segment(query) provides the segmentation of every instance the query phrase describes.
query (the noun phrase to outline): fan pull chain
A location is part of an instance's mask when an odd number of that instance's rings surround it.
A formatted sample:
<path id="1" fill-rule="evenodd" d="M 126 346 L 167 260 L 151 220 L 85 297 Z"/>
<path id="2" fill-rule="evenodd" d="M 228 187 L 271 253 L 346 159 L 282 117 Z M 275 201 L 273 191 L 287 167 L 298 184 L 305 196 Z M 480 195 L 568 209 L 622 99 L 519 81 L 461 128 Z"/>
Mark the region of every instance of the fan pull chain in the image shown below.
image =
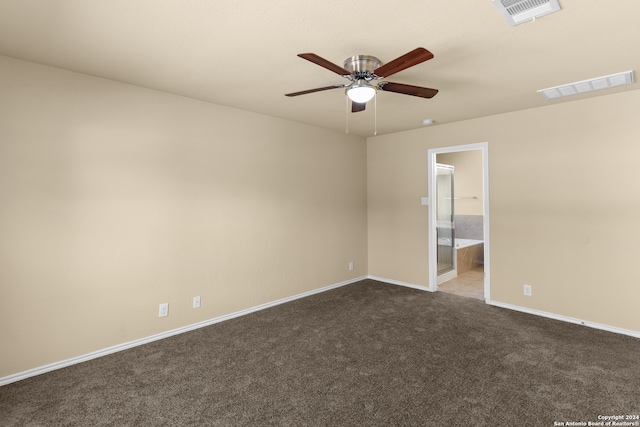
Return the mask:
<path id="1" fill-rule="evenodd" d="M 377 96 L 374 96 L 374 136 L 378 135 L 377 134 Z"/>
<path id="2" fill-rule="evenodd" d="M 346 114 L 346 126 L 345 133 L 349 134 L 349 100 L 348 96 L 345 96 L 346 102 L 346 106 L 345 110 Z"/>

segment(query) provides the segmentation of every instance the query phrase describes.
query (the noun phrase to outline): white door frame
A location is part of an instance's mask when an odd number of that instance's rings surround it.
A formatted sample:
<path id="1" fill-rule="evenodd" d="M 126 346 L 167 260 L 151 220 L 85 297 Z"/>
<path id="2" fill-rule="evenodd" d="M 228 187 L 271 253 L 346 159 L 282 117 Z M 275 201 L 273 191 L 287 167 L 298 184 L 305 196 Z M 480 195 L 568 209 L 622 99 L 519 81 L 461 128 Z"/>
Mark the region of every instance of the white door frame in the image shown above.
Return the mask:
<path id="1" fill-rule="evenodd" d="M 436 221 L 436 158 L 437 154 L 458 152 L 476 150 L 482 150 L 483 198 L 483 223 L 484 245 L 484 297 L 486 303 L 490 302 L 490 236 L 489 223 L 489 175 L 488 152 L 488 142 L 429 149 L 428 152 L 428 188 L 429 200 L 428 219 L 429 235 L 428 239 L 429 251 L 429 290 L 434 292 L 438 289 L 437 278 L 437 244 Z"/>

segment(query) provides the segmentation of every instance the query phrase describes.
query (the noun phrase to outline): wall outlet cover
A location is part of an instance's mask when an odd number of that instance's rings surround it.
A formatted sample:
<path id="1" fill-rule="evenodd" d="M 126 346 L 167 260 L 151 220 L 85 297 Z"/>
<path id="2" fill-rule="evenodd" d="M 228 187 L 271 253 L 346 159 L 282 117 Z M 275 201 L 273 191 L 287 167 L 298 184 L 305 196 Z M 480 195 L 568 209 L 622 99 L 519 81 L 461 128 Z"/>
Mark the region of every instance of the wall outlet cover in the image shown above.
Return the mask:
<path id="1" fill-rule="evenodd" d="M 159 305 L 159 312 L 158 316 L 160 317 L 164 317 L 168 316 L 168 303 L 163 303 Z"/>

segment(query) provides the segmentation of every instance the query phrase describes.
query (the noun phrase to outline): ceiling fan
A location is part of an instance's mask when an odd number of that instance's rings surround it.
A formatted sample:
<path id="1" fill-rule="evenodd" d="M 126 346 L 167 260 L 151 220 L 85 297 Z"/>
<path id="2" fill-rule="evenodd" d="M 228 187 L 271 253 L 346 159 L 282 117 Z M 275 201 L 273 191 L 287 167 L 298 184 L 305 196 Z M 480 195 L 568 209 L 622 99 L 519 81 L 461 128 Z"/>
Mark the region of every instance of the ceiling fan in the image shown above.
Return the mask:
<path id="1" fill-rule="evenodd" d="M 345 93 L 352 102 L 352 112 L 365 111 L 366 103 L 374 97 L 377 90 L 415 96 L 425 98 L 431 98 L 437 94 L 438 90 L 434 89 L 392 82 L 382 81 L 374 85 L 370 84 L 374 80 L 379 80 L 433 58 L 433 54 L 424 48 L 419 47 L 383 65 L 378 58 L 368 55 L 358 55 L 345 59 L 343 68 L 313 53 L 303 53 L 298 56 L 327 69 L 351 81 L 345 84 L 340 84 L 285 94 L 285 96 L 291 97 L 338 88 L 346 88 Z"/>

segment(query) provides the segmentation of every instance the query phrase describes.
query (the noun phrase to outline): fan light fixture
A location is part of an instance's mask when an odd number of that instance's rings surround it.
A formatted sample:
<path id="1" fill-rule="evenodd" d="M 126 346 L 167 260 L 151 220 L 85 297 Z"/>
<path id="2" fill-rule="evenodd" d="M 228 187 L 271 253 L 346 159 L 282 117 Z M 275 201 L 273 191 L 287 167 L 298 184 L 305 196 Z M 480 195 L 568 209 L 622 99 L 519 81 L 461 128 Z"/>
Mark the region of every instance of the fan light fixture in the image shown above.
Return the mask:
<path id="1" fill-rule="evenodd" d="M 376 89 L 367 82 L 363 80 L 359 80 L 357 84 L 350 86 L 346 89 L 346 93 L 350 100 L 356 103 L 362 104 L 367 102 L 373 98 L 376 93 Z"/>

